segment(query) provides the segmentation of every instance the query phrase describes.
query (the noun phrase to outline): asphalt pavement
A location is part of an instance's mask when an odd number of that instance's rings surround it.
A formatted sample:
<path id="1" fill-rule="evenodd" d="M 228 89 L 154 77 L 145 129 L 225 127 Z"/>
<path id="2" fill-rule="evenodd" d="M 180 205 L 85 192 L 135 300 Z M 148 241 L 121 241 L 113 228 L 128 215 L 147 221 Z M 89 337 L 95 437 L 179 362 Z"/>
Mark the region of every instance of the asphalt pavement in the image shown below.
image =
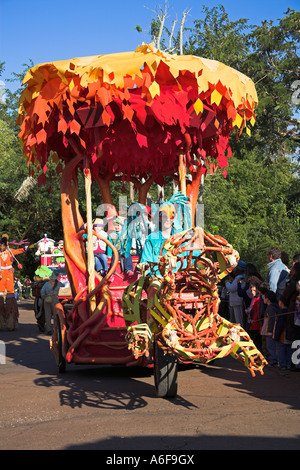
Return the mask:
<path id="1" fill-rule="evenodd" d="M 87 366 L 68 364 L 66 373 L 59 374 L 49 346 L 49 338 L 38 331 L 33 311 L 33 301 L 20 301 L 20 318 L 18 331 L 0 331 L 0 344 L 5 350 L 5 361 L 0 361 L 0 383 L 1 391 L 0 414 L 0 450 L 102 450 L 115 457 L 124 451 L 137 455 L 140 450 L 172 454 L 189 454 L 203 450 L 257 450 L 276 449 L 295 450 L 300 448 L 300 373 L 266 368 L 264 375 L 253 377 L 245 367 L 230 357 L 216 361 L 210 366 L 180 366 L 178 378 L 178 396 L 172 399 L 156 398 L 152 371 L 144 368 L 128 368 L 124 366 Z"/>

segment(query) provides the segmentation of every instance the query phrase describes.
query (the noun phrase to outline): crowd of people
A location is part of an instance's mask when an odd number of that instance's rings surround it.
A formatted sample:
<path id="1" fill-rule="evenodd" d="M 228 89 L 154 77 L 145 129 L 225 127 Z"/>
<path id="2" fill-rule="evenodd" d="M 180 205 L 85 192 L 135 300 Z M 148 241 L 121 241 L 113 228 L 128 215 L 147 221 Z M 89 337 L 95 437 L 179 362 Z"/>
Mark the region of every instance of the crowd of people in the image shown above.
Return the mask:
<path id="1" fill-rule="evenodd" d="M 278 367 L 283 370 L 291 370 L 300 371 L 300 253 L 294 254 L 290 268 L 286 254 L 276 247 L 270 249 L 268 254 L 267 275 L 264 280 L 253 264 L 240 261 L 237 266 L 225 281 L 221 295 L 221 314 L 226 315 L 226 311 L 231 322 L 240 324 L 249 334 L 254 343 L 267 359 L 269 367 Z M 228 309 L 225 308 L 228 301 Z"/>
<path id="2" fill-rule="evenodd" d="M 31 283 L 30 276 L 26 275 L 22 284 L 22 280 L 18 277 L 14 277 L 14 285 L 15 297 L 18 303 L 19 302 L 23 299 L 29 299 L 31 296 Z"/>

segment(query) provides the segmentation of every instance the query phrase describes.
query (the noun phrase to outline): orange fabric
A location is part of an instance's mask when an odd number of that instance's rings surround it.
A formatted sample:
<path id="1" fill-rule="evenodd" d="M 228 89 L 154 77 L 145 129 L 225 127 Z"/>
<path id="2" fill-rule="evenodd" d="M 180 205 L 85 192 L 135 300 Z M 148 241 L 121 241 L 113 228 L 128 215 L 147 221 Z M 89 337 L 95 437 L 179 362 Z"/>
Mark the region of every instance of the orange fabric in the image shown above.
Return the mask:
<path id="1" fill-rule="evenodd" d="M 13 260 L 12 256 L 7 249 L 6 250 L 0 253 L 0 265 L 1 269 L 3 268 L 7 268 L 10 266 L 12 266 L 12 262 Z"/>
<path id="2" fill-rule="evenodd" d="M 57 61 L 36 65 L 27 72 L 23 82 L 26 86 L 21 95 L 18 121 L 21 125 L 20 138 L 23 144 L 24 157 L 28 159 L 29 173 L 33 177 L 35 165 L 45 173 L 47 169 L 47 160 L 51 151 L 66 163 L 74 156 L 74 149 L 69 142 L 75 142 L 78 152 L 90 155 L 92 175 L 115 175 L 121 173 L 126 177 L 133 174 L 144 177 L 147 172 L 154 177 L 157 184 L 165 185 L 164 175 L 174 175 L 178 166 L 177 152 L 183 148 L 188 151 L 186 167 L 193 174 L 199 165 L 212 172 L 220 165 L 225 177 L 228 157 L 230 152 L 229 135 L 233 128 L 239 134 L 245 129 L 249 136 L 255 121 L 254 109 L 258 101 L 254 83 L 247 76 L 217 61 L 189 55 L 170 55 L 155 48 L 153 44 L 143 44 L 134 51 Z M 38 185 L 45 184 L 45 174 L 39 174 Z M 185 139 L 186 134 L 190 136 L 191 146 L 187 149 Z M 61 163 L 57 160 L 57 172 L 61 172 Z"/>
<path id="3" fill-rule="evenodd" d="M 7 249 L 0 253 L 0 267 L 1 271 L 2 279 L 0 279 L 0 293 L 5 293 L 6 290 L 8 295 L 14 294 L 14 278 L 12 265 L 13 261 L 13 255 L 19 254 L 24 252 L 24 249 L 20 248 L 21 249 Z"/>
<path id="4" fill-rule="evenodd" d="M 0 280 L 0 294 L 4 293 L 6 292 L 8 296 L 14 294 L 14 276 L 13 271 L 12 271 L 8 269 L 6 270 L 2 270 L 2 277 Z"/>

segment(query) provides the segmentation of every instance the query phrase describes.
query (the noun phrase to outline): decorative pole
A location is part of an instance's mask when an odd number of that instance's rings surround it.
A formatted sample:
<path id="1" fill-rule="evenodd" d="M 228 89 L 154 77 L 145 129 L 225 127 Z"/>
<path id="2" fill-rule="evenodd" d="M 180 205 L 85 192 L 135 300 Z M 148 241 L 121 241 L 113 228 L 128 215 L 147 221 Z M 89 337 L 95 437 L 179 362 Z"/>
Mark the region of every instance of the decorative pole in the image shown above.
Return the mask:
<path id="1" fill-rule="evenodd" d="M 91 194 L 91 190 L 92 182 L 91 173 L 87 156 L 85 156 L 84 161 L 85 190 L 86 196 L 86 203 L 87 225 L 87 238 L 88 248 L 87 252 L 88 270 L 88 293 L 95 289 L 95 278 L 94 274 L 95 266 L 94 254 L 93 245 L 93 234 L 92 213 Z M 91 314 L 95 311 L 96 305 L 96 297 L 92 296 L 90 299 L 90 310 Z"/>
<path id="2" fill-rule="evenodd" d="M 185 154 L 179 154 L 179 173 L 180 189 L 183 195 L 186 196 L 186 158 Z"/>

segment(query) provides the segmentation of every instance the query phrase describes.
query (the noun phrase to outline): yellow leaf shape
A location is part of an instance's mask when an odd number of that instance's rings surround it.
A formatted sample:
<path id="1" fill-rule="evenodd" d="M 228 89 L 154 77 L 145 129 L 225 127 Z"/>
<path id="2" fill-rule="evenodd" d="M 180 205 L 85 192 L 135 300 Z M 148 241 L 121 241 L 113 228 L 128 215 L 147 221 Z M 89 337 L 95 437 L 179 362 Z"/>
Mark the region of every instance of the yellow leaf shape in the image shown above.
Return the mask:
<path id="1" fill-rule="evenodd" d="M 233 126 L 238 126 L 236 127 L 240 128 L 243 121 L 243 119 L 238 113 L 234 122 L 233 121 Z"/>
<path id="2" fill-rule="evenodd" d="M 153 98 L 157 95 L 160 95 L 160 88 L 159 84 L 155 81 L 150 85 L 149 90 L 150 93 L 152 98 Z"/>
<path id="3" fill-rule="evenodd" d="M 222 96 L 216 89 L 212 92 L 211 97 L 211 104 L 216 103 L 218 107 L 220 103 L 222 98 Z"/>
<path id="4" fill-rule="evenodd" d="M 194 104 L 194 109 L 197 115 L 201 112 L 202 114 L 203 110 L 203 102 L 198 98 Z"/>

